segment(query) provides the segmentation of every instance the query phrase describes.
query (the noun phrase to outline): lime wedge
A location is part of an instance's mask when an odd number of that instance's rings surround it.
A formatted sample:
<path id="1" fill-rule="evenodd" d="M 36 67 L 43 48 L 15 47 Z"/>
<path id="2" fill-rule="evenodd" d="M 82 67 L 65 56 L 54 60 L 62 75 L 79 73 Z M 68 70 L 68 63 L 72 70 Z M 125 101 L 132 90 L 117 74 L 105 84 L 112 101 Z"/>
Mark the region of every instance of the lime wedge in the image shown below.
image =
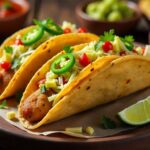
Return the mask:
<path id="1" fill-rule="evenodd" d="M 147 123 L 150 122 L 150 97 L 147 98 L 142 100 L 133 105 L 132 105 L 118 113 L 118 114 L 122 121 L 130 125 L 142 125 Z"/>

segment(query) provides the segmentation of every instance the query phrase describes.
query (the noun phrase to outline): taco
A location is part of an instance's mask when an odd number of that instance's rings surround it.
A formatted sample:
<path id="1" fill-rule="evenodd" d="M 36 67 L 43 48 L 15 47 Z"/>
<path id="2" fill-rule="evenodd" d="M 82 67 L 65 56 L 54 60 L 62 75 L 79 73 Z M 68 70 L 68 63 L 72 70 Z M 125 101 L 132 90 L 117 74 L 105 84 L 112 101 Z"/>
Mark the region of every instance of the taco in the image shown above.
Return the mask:
<path id="1" fill-rule="evenodd" d="M 121 38 L 115 35 L 113 31 L 109 32 L 105 32 L 103 36 L 100 36 L 100 41 L 93 41 L 89 43 L 76 46 L 74 48 L 69 46 L 65 47 L 63 51 L 55 56 L 43 65 L 36 73 L 31 80 L 26 89 L 23 96 L 19 106 L 19 118 L 24 127 L 30 129 L 34 129 L 39 127 L 44 124 L 50 123 L 64 118 L 83 111 L 94 107 L 101 104 L 107 103 L 123 96 L 125 96 L 142 89 L 150 86 L 150 57 L 144 55 L 148 55 L 148 50 L 141 47 L 135 47 L 133 44 L 133 36 L 126 36 L 125 38 Z"/>
<path id="2" fill-rule="evenodd" d="M 72 45 L 84 43 L 97 39 L 97 36 L 89 33 L 82 33 L 86 30 L 77 29 L 75 25 L 67 22 L 64 22 L 62 26 L 57 25 L 50 19 L 42 21 L 34 21 L 37 25 L 29 27 L 19 31 L 10 37 L 1 45 L 0 50 L 0 83 L 1 81 L 0 88 L 0 100 L 12 96 L 20 91 L 24 90 L 27 84 L 36 71 L 49 59 L 54 55 L 60 51 L 66 44 Z M 62 34 L 67 33 L 69 34 Z"/>

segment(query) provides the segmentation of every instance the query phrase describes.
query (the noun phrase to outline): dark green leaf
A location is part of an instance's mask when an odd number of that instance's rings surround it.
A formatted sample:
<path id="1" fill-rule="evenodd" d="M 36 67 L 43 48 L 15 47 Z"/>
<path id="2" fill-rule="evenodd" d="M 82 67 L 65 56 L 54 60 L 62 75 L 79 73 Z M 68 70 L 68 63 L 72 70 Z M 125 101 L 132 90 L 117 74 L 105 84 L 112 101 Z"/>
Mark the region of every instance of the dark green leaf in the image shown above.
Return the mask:
<path id="1" fill-rule="evenodd" d="M 112 129 L 116 128 L 116 123 L 114 121 L 107 117 L 103 116 L 101 122 L 101 123 L 105 129 Z"/>
<path id="2" fill-rule="evenodd" d="M 105 34 L 100 36 L 100 41 L 104 42 L 109 41 L 113 41 L 115 36 L 114 34 L 114 30 L 113 29 L 108 32 L 104 32 L 104 33 Z"/>
<path id="3" fill-rule="evenodd" d="M 45 93 L 46 92 L 46 88 L 44 84 L 43 83 L 40 87 L 40 91 L 41 93 Z"/>
<path id="4" fill-rule="evenodd" d="M 73 47 L 72 47 L 68 45 L 66 45 L 63 49 L 66 53 L 70 53 L 74 50 Z"/>
<path id="5" fill-rule="evenodd" d="M 132 49 L 133 51 L 134 46 L 133 41 L 134 43 L 134 39 L 133 36 L 129 35 L 127 36 L 126 36 L 123 38 L 121 38 L 125 45 L 127 49 L 131 51 Z"/>
<path id="6" fill-rule="evenodd" d="M 0 109 L 7 109 L 8 108 L 7 103 L 7 101 L 5 99 L 0 105 Z"/>
<path id="7" fill-rule="evenodd" d="M 4 47 L 5 52 L 8 53 L 12 54 L 13 52 L 13 48 L 11 46 L 8 46 Z"/>
<path id="8" fill-rule="evenodd" d="M 20 64 L 20 60 L 16 58 L 15 58 L 12 63 L 12 65 L 11 69 L 15 69 L 19 68 Z"/>

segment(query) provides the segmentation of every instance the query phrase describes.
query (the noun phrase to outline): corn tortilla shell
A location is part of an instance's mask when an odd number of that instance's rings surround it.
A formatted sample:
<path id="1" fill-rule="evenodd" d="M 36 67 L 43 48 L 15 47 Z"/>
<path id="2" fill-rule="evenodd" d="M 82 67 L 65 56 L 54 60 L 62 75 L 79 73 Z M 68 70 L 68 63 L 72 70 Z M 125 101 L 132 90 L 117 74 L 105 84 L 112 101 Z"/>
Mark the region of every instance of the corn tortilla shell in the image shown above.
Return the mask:
<path id="1" fill-rule="evenodd" d="M 34 124 L 32 124 L 23 118 L 20 113 L 19 113 L 19 117 L 21 122 L 25 128 L 31 129 L 35 129 L 41 126 L 41 125 L 54 122 L 72 115 L 86 110 L 102 104 L 107 103 L 114 100 L 150 86 L 150 57 L 146 57 L 134 55 L 123 56 L 122 57 L 116 56 L 108 56 L 97 59 L 96 61 L 84 68 L 74 80 L 74 81 L 67 86 L 60 92 L 56 98 L 57 102 L 42 120 Z M 54 57 L 45 64 L 35 75 L 30 82 L 26 89 L 22 99 L 19 107 L 19 111 L 20 112 L 22 105 L 28 96 L 33 93 L 36 89 L 36 82 L 43 78 L 44 78 L 46 72 L 49 71 L 49 67 L 53 60 L 61 54 L 59 54 Z M 77 50 L 83 48 L 83 44 L 79 46 L 75 46 Z"/>
<path id="2" fill-rule="evenodd" d="M 21 65 L 21 66 L 14 75 L 13 77 L 7 86 L 1 94 L 0 96 L 0 100 L 2 100 L 8 97 L 15 95 L 17 92 L 22 91 L 23 91 L 30 80 L 36 71 L 48 60 L 62 50 L 65 45 L 75 45 L 83 43 L 86 43 L 91 41 L 98 40 L 98 38 L 96 35 L 89 33 L 71 33 L 69 34 L 64 34 L 50 38 L 50 39 L 39 46 L 32 55 L 28 58 L 26 62 Z M 0 56 L 2 56 L 2 52 L 5 45 L 10 45 L 15 42 L 16 37 L 18 34 L 22 35 L 24 34 L 33 28 L 35 26 L 31 26 L 31 27 L 26 28 L 16 33 L 9 38 L 5 41 L 4 42 L 0 48 Z"/>

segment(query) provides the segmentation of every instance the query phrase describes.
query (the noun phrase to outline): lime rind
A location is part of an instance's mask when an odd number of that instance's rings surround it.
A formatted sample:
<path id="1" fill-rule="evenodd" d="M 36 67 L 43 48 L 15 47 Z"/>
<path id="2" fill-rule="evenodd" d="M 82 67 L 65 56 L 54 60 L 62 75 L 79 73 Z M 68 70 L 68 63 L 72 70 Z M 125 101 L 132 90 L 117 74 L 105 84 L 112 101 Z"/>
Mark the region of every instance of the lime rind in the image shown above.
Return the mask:
<path id="1" fill-rule="evenodd" d="M 149 97 L 145 99 L 140 101 L 135 104 L 132 105 L 118 113 L 119 116 L 122 121 L 130 125 L 134 125 L 137 126 L 146 124 L 150 122 L 150 97 Z"/>

